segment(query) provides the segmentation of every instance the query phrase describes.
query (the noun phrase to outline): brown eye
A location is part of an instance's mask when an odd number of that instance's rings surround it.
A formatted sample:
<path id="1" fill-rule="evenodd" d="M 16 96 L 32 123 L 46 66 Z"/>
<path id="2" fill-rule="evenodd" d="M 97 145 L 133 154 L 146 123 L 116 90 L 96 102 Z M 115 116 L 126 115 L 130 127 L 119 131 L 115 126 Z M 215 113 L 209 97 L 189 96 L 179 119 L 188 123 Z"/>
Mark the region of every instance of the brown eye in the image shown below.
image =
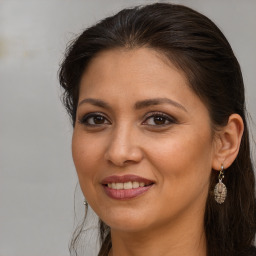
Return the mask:
<path id="1" fill-rule="evenodd" d="M 94 123 L 97 124 L 103 124 L 105 120 L 105 118 L 101 116 L 96 116 L 92 118 Z"/>
<path id="2" fill-rule="evenodd" d="M 154 113 L 147 117 L 145 121 L 143 123 L 144 125 L 155 126 L 165 126 L 170 125 L 176 123 L 176 120 L 170 116 L 166 114 L 159 112 L 161 113 Z"/>
<path id="3" fill-rule="evenodd" d="M 161 125 L 165 124 L 167 120 L 166 119 L 166 118 L 159 116 L 157 116 L 153 118 L 154 123 L 157 125 Z"/>
<path id="4" fill-rule="evenodd" d="M 100 114 L 95 113 L 91 113 L 83 117 L 80 121 L 80 123 L 81 123 L 88 126 L 97 126 L 106 124 L 110 124 L 110 123 L 105 116 L 104 116 Z"/>

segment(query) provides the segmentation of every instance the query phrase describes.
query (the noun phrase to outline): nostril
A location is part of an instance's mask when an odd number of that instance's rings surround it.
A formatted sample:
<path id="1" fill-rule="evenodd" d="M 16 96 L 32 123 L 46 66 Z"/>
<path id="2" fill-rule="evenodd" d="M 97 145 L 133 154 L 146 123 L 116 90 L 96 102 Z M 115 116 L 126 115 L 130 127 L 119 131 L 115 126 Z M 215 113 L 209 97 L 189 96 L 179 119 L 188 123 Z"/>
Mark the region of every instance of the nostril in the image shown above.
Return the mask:
<path id="1" fill-rule="evenodd" d="M 124 165 L 127 164 L 135 162 L 136 161 L 130 160 L 125 160 L 123 163 Z"/>

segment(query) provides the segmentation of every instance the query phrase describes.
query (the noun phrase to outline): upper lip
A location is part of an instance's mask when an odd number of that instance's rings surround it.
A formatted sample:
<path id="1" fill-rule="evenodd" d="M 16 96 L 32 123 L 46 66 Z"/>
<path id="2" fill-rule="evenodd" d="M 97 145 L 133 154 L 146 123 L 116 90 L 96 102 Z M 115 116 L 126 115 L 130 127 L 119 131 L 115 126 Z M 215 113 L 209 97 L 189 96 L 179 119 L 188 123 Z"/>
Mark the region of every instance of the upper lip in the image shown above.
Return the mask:
<path id="1" fill-rule="evenodd" d="M 132 182 L 142 182 L 146 184 L 144 185 L 149 185 L 155 182 L 154 181 L 135 175 L 125 175 L 121 176 L 113 175 L 114 176 L 109 176 L 103 179 L 101 183 L 104 185 L 111 183 L 123 183 L 131 181 Z"/>

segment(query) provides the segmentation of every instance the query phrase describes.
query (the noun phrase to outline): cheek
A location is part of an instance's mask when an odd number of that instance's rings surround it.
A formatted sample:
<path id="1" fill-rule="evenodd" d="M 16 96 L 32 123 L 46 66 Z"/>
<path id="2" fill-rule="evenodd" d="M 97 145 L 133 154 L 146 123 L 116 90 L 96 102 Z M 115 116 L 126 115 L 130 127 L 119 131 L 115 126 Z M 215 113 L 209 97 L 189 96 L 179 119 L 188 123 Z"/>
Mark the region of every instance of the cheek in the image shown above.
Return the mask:
<path id="1" fill-rule="evenodd" d="M 102 139 L 98 136 L 96 136 L 86 135 L 84 131 L 80 128 L 79 130 L 77 127 L 77 131 L 75 128 L 72 139 L 72 154 L 75 166 L 78 167 L 78 171 L 89 172 L 93 168 L 95 168 L 95 162 L 99 161 L 102 157 L 103 153 L 103 143 Z"/>
<path id="2" fill-rule="evenodd" d="M 151 152 L 151 160 L 159 171 L 161 177 L 165 183 L 172 183 L 167 185 L 174 185 L 173 183 L 180 184 L 184 184 L 181 186 L 187 186 L 196 183 L 201 182 L 205 184 L 209 182 L 209 177 L 211 169 L 212 155 L 212 149 L 211 134 L 206 132 L 205 134 L 203 133 L 199 134 L 194 131 L 188 131 L 182 134 L 174 134 L 167 139 L 158 141 L 152 149 Z"/>
<path id="3" fill-rule="evenodd" d="M 203 210 L 208 193 L 209 184 L 211 169 L 211 148 L 210 137 L 192 136 L 188 134 L 183 136 L 176 136 L 176 137 L 157 144 L 151 152 L 151 164 L 154 165 L 156 176 L 158 176 L 159 188 L 162 199 L 157 208 L 158 209 L 156 214 L 166 213 L 166 218 L 169 218 L 170 213 L 176 216 L 190 208 L 189 206 L 194 207 L 198 211 Z M 166 204 L 166 202 L 173 202 L 170 204 Z"/>
<path id="4" fill-rule="evenodd" d="M 91 187 L 97 182 L 95 174 L 97 174 L 96 169 L 98 165 L 100 156 L 100 152 L 99 151 L 100 147 L 99 146 L 98 148 L 96 143 L 92 143 L 86 138 L 76 131 L 74 131 L 72 141 L 72 153 L 73 159 L 79 180 L 81 188 L 85 195 L 85 192 L 85 188 L 89 188 Z M 90 191 L 90 189 L 86 189 L 88 191 Z"/>

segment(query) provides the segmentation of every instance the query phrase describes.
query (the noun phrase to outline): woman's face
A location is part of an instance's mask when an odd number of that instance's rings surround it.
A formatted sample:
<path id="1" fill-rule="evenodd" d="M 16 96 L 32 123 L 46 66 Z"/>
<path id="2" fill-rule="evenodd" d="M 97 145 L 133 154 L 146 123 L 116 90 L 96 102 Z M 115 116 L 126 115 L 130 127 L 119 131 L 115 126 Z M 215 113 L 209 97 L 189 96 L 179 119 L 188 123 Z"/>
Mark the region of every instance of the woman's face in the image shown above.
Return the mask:
<path id="1" fill-rule="evenodd" d="M 77 111 L 77 119 L 74 129 L 72 145 L 73 157 L 82 190 L 87 201 L 101 219 L 114 230 L 133 231 L 147 230 L 164 225 L 170 225 L 185 218 L 203 217 L 208 190 L 214 152 L 214 144 L 208 110 L 202 102 L 188 86 L 184 74 L 157 52 L 151 49 L 141 48 L 133 50 L 116 49 L 103 52 L 93 59 L 83 75 L 80 86 L 79 101 Z"/>

